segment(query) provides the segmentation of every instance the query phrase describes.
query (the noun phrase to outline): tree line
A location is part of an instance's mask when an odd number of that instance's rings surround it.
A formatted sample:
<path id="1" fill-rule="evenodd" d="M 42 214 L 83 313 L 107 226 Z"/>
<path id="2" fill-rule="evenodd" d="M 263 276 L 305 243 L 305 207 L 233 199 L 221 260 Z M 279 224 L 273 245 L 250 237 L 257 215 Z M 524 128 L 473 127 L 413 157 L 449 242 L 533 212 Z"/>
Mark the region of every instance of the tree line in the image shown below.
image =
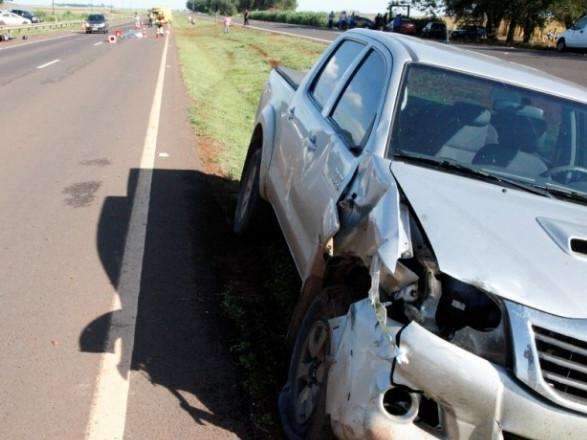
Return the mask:
<path id="1" fill-rule="evenodd" d="M 419 9 L 434 14 L 444 11 L 448 15 L 455 16 L 460 19 L 467 19 L 484 22 L 489 37 L 494 37 L 502 21 L 506 21 L 508 25 L 507 34 L 507 41 L 512 43 L 517 27 L 522 29 L 524 42 L 529 42 L 535 30 L 543 27 L 548 19 L 556 19 L 562 22 L 568 27 L 579 18 L 587 13 L 587 0 L 410 0 L 411 4 Z"/>
<path id="2" fill-rule="evenodd" d="M 217 13 L 232 15 L 238 11 L 251 10 L 264 10 L 271 9 L 294 10 L 297 6 L 297 0 L 188 0 L 186 4 L 187 9 L 195 12 L 212 13 L 219 12 Z"/>

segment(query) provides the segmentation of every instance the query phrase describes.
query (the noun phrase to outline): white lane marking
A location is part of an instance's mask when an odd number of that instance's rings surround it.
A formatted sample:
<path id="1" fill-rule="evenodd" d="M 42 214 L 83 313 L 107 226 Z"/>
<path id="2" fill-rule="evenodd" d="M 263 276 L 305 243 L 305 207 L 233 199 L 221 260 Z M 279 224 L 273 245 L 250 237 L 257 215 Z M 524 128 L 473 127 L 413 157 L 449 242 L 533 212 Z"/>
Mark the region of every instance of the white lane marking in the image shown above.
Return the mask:
<path id="1" fill-rule="evenodd" d="M 161 152 L 160 154 L 159 152 L 159 157 L 164 158 L 168 158 L 169 156 L 169 154 L 165 152 Z"/>
<path id="2" fill-rule="evenodd" d="M 43 69 L 47 67 L 57 63 L 60 62 L 60 59 L 55 59 L 51 61 L 41 65 L 37 66 L 37 69 Z"/>
<path id="3" fill-rule="evenodd" d="M 146 134 L 125 246 L 118 285 L 118 294 L 114 296 L 111 310 L 112 316 L 105 353 L 101 357 L 100 371 L 97 378 L 86 433 L 85 440 L 122 440 L 124 435 L 130 379 L 130 370 L 134 343 L 136 319 L 137 315 L 149 208 L 150 194 L 158 133 L 165 73 L 165 66 L 169 39 L 166 39 L 163 51 Z"/>
<path id="4" fill-rule="evenodd" d="M 98 46 L 104 44 L 102 43 L 104 42 L 100 41 L 96 43 L 92 46 Z"/>

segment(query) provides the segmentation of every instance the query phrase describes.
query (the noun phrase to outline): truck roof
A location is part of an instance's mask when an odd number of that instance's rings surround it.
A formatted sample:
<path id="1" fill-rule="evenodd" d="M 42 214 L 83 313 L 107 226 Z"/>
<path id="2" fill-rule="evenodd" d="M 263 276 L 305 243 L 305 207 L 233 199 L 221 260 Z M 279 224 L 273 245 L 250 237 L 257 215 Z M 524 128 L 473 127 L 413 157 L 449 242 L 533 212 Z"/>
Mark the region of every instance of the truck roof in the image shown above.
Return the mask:
<path id="1" fill-rule="evenodd" d="M 359 29 L 348 32 L 365 35 L 380 42 L 391 49 L 393 53 L 398 46 L 403 47 L 406 57 L 402 62 L 418 62 L 454 70 L 473 75 L 551 94 L 582 102 L 587 104 L 587 88 L 536 69 L 452 45 L 417 38 L 401 34 Z M 553 57 L 553 63 L 557 59 Z"/>

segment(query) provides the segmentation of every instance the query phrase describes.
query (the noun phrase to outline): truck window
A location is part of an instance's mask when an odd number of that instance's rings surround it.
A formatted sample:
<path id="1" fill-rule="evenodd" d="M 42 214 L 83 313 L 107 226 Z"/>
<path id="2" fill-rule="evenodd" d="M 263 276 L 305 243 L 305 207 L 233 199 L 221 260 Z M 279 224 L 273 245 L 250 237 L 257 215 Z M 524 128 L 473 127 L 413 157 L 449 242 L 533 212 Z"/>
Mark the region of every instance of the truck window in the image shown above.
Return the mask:
<path id="1" fill-rule="evenodd" d="M 365 46 L 354 41 L 346 40 L 336 50 L 322 70 L 312 86 L 311 94 L 321 108 L 324 107 L 334 91 L 338 82 L 344 75 L 346 71 Z"/>
<path id="2" fill-rule="evenodd" d="M 386 73 L 384 59 L 376 52 L 372 51 L 354 74 L 351 80 L 343 92 L 334 110 L 331 118 L 349 145 L 354 149 L 362 149 L 365 145 L 369 136 L 378 112 L 386 80 Z"/>

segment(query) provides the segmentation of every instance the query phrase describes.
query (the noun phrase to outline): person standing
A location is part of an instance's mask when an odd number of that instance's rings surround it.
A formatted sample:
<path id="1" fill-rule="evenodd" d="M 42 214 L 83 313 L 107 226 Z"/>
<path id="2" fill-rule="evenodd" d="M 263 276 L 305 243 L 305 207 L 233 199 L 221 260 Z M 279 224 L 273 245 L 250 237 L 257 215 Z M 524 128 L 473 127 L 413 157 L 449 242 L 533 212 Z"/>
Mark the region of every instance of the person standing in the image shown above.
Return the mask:
<path id="1" fill-rule="evenodd" d="M 400 32 L 402 22 L 402 18 L 401 14 L 397 14 L 394 19 L 393 22 L 392 28 L 393 32 Z"/>
<path id="2" fill-rule="evenodd" d="M 225 16 L 224 19 L 224 32 L 225 34 L 230 32 L 230 28 L 232 19 L 230 16 Z"/>
<path id="3" fill-rule="evenodd" d="M 249 16 L 250 14 L 248 9 L 245 9 L 244 14 L 244 24 L 245 26 L 249 25 Z"/>
<path id="4" fill-rule="evenodd" d="M 333 29 L 334 25 L 335 14 L 332 10 L 328 16 L 328 27 L 329 29 Z"/>

